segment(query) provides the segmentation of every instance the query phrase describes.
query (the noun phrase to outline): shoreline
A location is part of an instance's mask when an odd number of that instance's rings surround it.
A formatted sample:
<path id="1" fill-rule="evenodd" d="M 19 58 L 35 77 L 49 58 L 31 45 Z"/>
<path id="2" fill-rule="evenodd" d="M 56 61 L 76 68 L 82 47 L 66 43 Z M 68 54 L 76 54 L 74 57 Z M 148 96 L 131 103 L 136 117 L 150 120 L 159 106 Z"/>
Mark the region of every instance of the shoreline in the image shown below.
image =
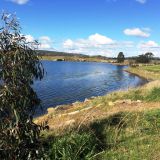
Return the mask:
<path id="1" fill-rule="evenodd" d="M 142 86 L 146 84 L 147 83 L 152 82 L 150 81 L 155 81 L 152 79 L 148 79 L 144 76 L 140 75 L 137 73 L 132 72 L 126 69 L 123 70 L 128 73 L 136 76 L 140 78 L 145 80 L 146 82 L 146 83 L 142 85 Z M 134 88 L 140 87 L 138 86 Z"/>
<path id="2" fill-rule="evenodd" d="M 115 115 L 119 113 L 128 113 L 143 112 L 156 109 L 160 109 L 160 101 L 155 97 L 159 96 L 160 84 L 160 78 L 152 75 L 152 79 L 146 83 L 140 86 L 133 88 L 129 88 L 126 90 L 120 90 L 114 91 L 103 96 L 93 97 L 82 102 L 75 102 L 71 104 L 48 108 L 47 113 L 41 116 L 34 119 L 35 124 L 41 124 L 46 122 L 50 129 L 50 130 L 44 133 L 47 135 L 62 135 L 66 131 L 71 131 L 78 130 L 85 125 L 86 127 L 97 121 L 100 121 L 108 117 Z M 132 74 L 136 73 L 139 77 L 144 71 L 144 67 L 140 68 L 139 67 L 135 69 L 132 73 L 132 68 L 128 68 L 128 72 Z M 147 79 L 149 77 L 143 77 L 143 73 L 142 75 L 143 78 Z M 143 72 L 139 72 L 141 68 Z"/>
<path id="3" fill-rule="evenodd" d="M 121 90 L 115 91 L 106 95 L 92 98 L 93 99 L 87 99 L 83 102 L 76 102 L 69 105 L 64 105 L 53 108 L 48 108 L 48 113 L 36 118 L 34 122 L 37 124 L 41 124 L 45 122 L 46 122 L 50 129 L 51 130 L 45 134 L 63 134 L 64 131 L 76 128 L 78 127 L 78 128 L 84 125 L 89 125 L 93 122 L 101 120 L 107 117 L 120 112 L 139 112 L 152 109 L 159 109 L 160 107 L 160 102 L 147 102 L 142 99 L 140 94 L 139 96 L 139 92 L 142 92 L 142 95 L 148 93 L 153 89 L 156 87 L 160 87 L 160 80 L 156 80 L 147 83 L 141 86 L 135 88 L 131 88 L 128 90 Z"/>
<path id="4" fill-rule="evenodd" d="M 129 66 L 129 64 L 127 63 L 120 63 L 114 62 L 114 63 L 109 60 L 95 59 L 90 58 L 92 59 L 66 59 L 62 57 L 61 59 L 57 59 L 56 57 L 48 57 L 50 58 L 46 57 L 48 58 L 42 56 L 41 59 L 42 60 L 50 61 L 55 62 L 88 62 L 103 63 L 107 63 L 112 65 L 121 66 Z"/>
<path id="5" fill-rule="evenodd" d="M 72 103 L 68 104 L 64 104 L 53 107 L 49 107 L 46 112 L 46 113 L 35 118 L 38 119 L 36 118 L 41 118 L 46 116 L 50 114 L 51 112 L 55 112 L 57 110 L 68 110 L 69 108 L 73 108 L 75 106 L 79 104 L 83 104 L 82 105 L 86 103 L 88 101 L 94 101 L 96 99 L 101 98 L 106 96 L 110 96 L 110 95 L 120 91 L 121 92 L 125 93 L 127 91 L 124 89 L 122 90 L 116 90 L 109 93 L 105 94 L 101 96 L 95 96 L 88 98 L 87 98 L 83 101 L 76 101 Z M 141 76 L 140 75 L 133 72 L 129 71 L 126 69 L 123 70 L 126 72 L 132 74 L 141 78 L 145 80 L 146 82 L 143 84 L 142 85 L 131 88 L 132 89 L 136 89 L 140 88 L 144 86 L 150 82 L 155 81 L 153 80 L 149 80 L 145 77 Z M 80 110 L 84 110 L 87 108 L 83 108 Z M 113 63 L 112 65 L 114 65 Z"/>

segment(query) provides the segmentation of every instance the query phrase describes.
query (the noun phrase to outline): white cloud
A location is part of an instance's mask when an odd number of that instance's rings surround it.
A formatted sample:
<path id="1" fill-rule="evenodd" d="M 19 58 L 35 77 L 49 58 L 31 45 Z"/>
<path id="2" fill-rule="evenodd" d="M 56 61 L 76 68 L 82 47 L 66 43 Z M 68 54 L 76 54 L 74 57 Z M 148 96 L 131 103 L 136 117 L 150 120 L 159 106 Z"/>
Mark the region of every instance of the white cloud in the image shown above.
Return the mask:
<path id="1" fill-rule="evenodd" d="M 23 5 L 27 3 L 28 2 L 30 1 L 28 0 L 10 0 L 10 1 L 20 5 Z"/>
<path id="2" fill-rule="evenodd" d="M 155 56 L 160 57 L 160 52 L 159 54 L 160 46 L 160 45 L 154 41 L 150 40 L 151 41 L 144 42 L 140 42 L 137 46 L 139 53 L 142 54 L 149 52 L 152 52 Z"/>
<path id="3" fill-rule="evenodd" d="M 33 42 L 34 41 L 34 37 L 30 35 L 26 35 L 25 37 L 27 42 Z"/>
<path id="4" fill-rule="evenodd" d="M 123 31 L 125 35 L 131 36 L 135 36 L 140 37 L 147 38 L 151 35 L 150 34 L 146 29 L 135 28 L 131 28 L 133 29 L 126 29 Z"/>
<path id="5" fill-rule="evenodd" d="M 39 43 L 38 48 L 39 49 L 44 49 L 44 50 L 46 49 L 49 50 L 54 48 L 52 46 L 53 42 L 50 37 L 46 36 L 42 36 L 38 38 L 37 39 Z M 34 42 L 35 40 L 35 38 L 31 35 L 25 35 L 26 41 L 27 42 Z"/>
<path id="6" fill-rule="evenodd" d="M 97 33 L 92 35 L 91 35 L 86 39 L 79 39 L 74 41 L 70 39 L 65 40 L 63 44 L 64 48 L 68 48 L 79 47 L 83 48 L 84 46 L 84 48 L 89 47 L 100 47 L 102 45 L 109 45 L 114 43 L 114 40 L 103 35 L 101 35 Z"/>
<path id="7" fill-rule="evenodd" d="M 142 4 L 144 4 L 147 2 L 147 0 L 134 0 Z M 118 0 L 106 0 L 106 2 L 117 2 Z M 120 0 L 119 0 L 120 1 Z"/>
<path id="8" fill-rule="evenodd" d="M 135 0 L 138 2 L 142 4 L 144 4 L 148 1 L 146 0 Z"/>
<path id="9" fill-rule="evenodd" d="M 52 43 L 53 43 L 51 39 L 49 39 L 51 38 L 47 36 L 43 36 L 39 38 L 39 44 L 40 42 L 39 49 L 51 49 L 52 47 Z"/>
<path id="10" fill-rule="evenodd" d="M 147 42 L 142 42 L 137 46 L 140 48 L 155 48 L 159 47 L 158 43 L 154 42 L 156 41 L 151 41 L 151 40 Z"/>
<path id="11" fill-rule="evenodd" d="M 105 36 L 101 35 L 97 33 L 93 35 L 90 35 L 88 38 L 89 41 L 95 44 L 101 45 L 114 43 L 114 41 L 112 39 Z"/>
<path id="12" fill-rule="evenodd" d="M 126 50 L 133 47 L 133 42 L 129 41 L 125 41 L 119 42 L 112 39 L 106 36 L 97 33 L 89 36 L 85 39 L 75 39 L 77 40 L 68 39 L 63 42 L 63 51 L 73 53 L 79 53 L 91 55 L 101 55 L 110 57 L 115 56 L 117 56 L 117 54 L 119 51 Z M 125 48 L 127 49 L 124 49 Z"/>
<path id="13" fill-rule="evenodd" d="M 74 42 L 70 39 L 67 39 L 63 44 L 64 48 L 72 48 L 74 46 Z"/>

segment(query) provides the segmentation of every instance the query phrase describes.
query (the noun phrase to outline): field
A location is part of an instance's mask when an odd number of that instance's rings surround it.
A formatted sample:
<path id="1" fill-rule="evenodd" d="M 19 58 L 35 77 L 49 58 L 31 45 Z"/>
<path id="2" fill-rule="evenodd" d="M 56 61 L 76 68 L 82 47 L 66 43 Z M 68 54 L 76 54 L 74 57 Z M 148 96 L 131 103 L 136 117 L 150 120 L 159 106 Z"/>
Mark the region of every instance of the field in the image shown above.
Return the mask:
<path id="1" fill-rule="evenodd" d="M 156 73 L 160 73 L 160 65 L 155 65 L 151 66 L 144 66 L 141 68 L 147 71 Z"/>
<path id="2" fill-rule="evenodd" d="M 128 69 L 126 70 L 128 71 L 144 78 L 149 80 L 153 80 L 160 79 L 160 65 L 152 65 L 148 66 L 144 66 L 136 67 L 131 67 Z"/>

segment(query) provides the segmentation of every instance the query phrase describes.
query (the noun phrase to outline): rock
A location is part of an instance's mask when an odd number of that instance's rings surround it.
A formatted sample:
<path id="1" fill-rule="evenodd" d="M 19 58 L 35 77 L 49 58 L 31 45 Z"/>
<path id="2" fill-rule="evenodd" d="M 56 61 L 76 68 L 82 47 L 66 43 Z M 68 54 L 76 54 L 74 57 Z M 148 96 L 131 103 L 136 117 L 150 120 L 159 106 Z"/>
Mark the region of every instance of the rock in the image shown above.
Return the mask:
<path id="1" fill-rule="evenodd" d="M 142 101 L 140 100 L 135 101 L 138 103 L 142 103 Z"/>
<path id="2" fill-rule="evenodd" d="M 114 104 L 111 100 L 110 102 L 108 102 L 109 107 L 110 106 L 114 106 Z"/>
<path id="3" fill-rule="evenodd" d="M 91 100 L 96 98 L 97 97 L 93 96 L 90 98 Z"/>
<path id="4" fill-rule="evenodd" d="M 89 102 L 89 99 L 86 98 L 84 102 Z"/>
<path id="5" fill-rule="evenodd" d="M 55 110 L 55 108 L 48 108 L 47 110 L 48 114 L 53 113 Z"/>
<path id="6" fill-rule="evenodd" d="M 73 105 L 74 106 L 80 103 L 81 102 L 77 101 L 71 104 Z"/>
<path id="7" fill-rule="evenodd" d="M 123 100 L 118 100 L 114 102 L 116 103 L 114 104 L 122 104 L 126 102 Z"/>
<path id="8" fill-rule="evenodd" d="M 129 99 L 128 99 L 124 101 L 126 102 L 124 103 L 131 104 L 132 104 L 132 101 Z"/>

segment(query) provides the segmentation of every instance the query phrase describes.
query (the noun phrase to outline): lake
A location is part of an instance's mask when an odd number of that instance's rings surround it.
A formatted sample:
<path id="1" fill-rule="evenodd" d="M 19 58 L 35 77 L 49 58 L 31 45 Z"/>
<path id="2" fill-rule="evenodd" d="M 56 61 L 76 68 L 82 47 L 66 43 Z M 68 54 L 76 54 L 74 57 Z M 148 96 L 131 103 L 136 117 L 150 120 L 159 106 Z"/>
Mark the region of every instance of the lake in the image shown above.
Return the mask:
<path id="1" fill-rule="evenodd" d="M 46 61 L 42 61 L 44 68 L 47 73 L 42 81 L 35 81 L 34 88 L 42 102 L 43 111 L 39 111 L 38 115 L 45 113 L 48 107 L 54 107 L 58 105 L 67 104 L 72 103 L 76 101 L 83 101 L 87 98 L 94 96 L 101 96 L 113 91 L 123 89 L 127 89 L 131 87 L 135 87 L 144 84 L 146 81 L 143 79 L 132 74 L 125 72 L 124 70 L 127 66 L 118 66 L 110 64 L 105 63 L 87 62 L 62 62 Z"/>

